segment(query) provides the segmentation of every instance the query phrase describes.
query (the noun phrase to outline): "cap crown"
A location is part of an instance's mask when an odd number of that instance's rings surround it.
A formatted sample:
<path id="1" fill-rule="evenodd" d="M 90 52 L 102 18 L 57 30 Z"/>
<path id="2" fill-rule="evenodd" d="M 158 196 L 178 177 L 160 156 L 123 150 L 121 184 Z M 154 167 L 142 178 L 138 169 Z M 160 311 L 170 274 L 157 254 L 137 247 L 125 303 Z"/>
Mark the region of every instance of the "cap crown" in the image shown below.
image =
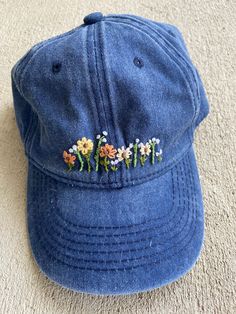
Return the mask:
<path id="1" fill-rule="evenodd" d="M 119 187 L 141 183 L 160 175 L 177 163 L 192 144 L 194 129 L 207 114 L 208 106 L 200 78 L 190 59 L 181 35 L 174 26 L 157 23 L 138 17 L 127 15 L 109 15 L 99 22 L 88 25 L 83 25 L 67 33 L 45 41 L 35 46 L 17 63 L 12 72 L 14 100 L 17 120 L 27 155 L 32 163 L 44 171 L 60 180 L 83 186 L 104 188 L 111 187 Z M 152 163 L 148 161 L 143 165 L 131 166 L 127 169 L 125 163 L 120 163 L 117 171 L 105 171 L 101 165 L 98 171 L 80 171 L 76 168 L 68 172 L 62 157 L 63 150 L 67 150 L 80 139 L 84 137 L 91 139 L 96 149 L 96 135 L 104 131 L 108 131 L 107 142 L 117 149 L 122 146 L 126 147 L 137 139 L 144 143 L 154 137 L 160 139 L 160 147 L 163 152 L 162 162 Z M 92 153 L 91 158 L 93 170 L 94 166 Z"/>

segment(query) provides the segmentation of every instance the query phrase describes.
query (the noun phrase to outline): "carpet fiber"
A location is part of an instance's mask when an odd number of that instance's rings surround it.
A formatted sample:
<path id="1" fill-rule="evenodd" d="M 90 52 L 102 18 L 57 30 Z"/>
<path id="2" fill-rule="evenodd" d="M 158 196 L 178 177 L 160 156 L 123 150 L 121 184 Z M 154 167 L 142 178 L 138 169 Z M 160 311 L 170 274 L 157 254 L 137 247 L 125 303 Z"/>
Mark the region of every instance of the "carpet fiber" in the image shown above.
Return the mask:
<path id="1" fill-rule="evenodd" d="M 0 30 L 0 149 L 1 153 L 0 166 L 0 313 L 64 313 L 97 313 L 189 313 L 236 313 L 235 297 L 236 257 L 235 253 L 236 243 L 235 174 L 236 164 L 236 104 L 235 89 L 236 75 L 235 62 L 236 8 L 233 0 L 203 1 L 170 0 L 162 1 L 151 0 L 131 1 L 124 0 L 114 1 L 109 0 L 97 1 L 91 0 L 83 1 L 49 0 L 41 1 L 19 0 L 2 0 L 0 4 L 1 25 Z M 205 212 L 205 244 L 200 259 L 191 272 L 176 282 L 160 289 L 130 296 L 100 297 L 71 292 L 56 285 L 41 274 L 32 258 L 27 238 L 26 221 L 26 180 L 27 166 L 15 121 L 12 100 L 10 78 L 10 70 L 15 63 L 33 44 L 57 34 L 62 33 L 82 23 L 83 17 L 92 11 L 101 11 L 105 14 L 112 13 L 129 13 L 143 16 L 157 21 L 172 23 L 178 26 L 183 34 L 191 56 L 202 77 L 210 104 L 211 113 L 196 132 L 195 146 L 204 196 Z"/>

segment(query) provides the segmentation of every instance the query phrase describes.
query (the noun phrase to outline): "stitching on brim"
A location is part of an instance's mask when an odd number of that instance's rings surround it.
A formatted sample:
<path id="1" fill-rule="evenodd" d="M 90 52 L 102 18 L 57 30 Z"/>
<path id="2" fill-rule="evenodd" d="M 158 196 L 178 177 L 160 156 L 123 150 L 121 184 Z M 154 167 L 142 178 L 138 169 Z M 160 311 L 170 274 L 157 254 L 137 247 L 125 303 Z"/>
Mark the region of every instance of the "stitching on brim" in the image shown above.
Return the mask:
<path id="1" fill-rule="evenodd" d="M 113 246 L 121 245 L 125 245 L 130 244 L 143 242 L 149 240 L 153 238 L 151 236 L 150 238 L 146 238 L 140 239 L 136 241 L 116 242 L 112 243 L 112 242 L 105 243 L 107 242 L 100 242 L 102 243 L 96 242 L 76 242 L 79 244 L 84 245 L 82 244 L 91 245 L 97 245 L 95 246 L 102 245 L 115 245 Z M 180 221 L 182 217 L 183 216 L 181 216 L 178 221 L 168 232 L 169 233 L 169 231 L 176 228 L 176 226 Z M 184 184 L 184 178 L 182 170 L 181 171 L 182 175 L 182 179 L 181 179 L 183 186 Z M 184 213 L 185 205 L 185 197 L 183 197 L 184 202 L 183 207 L 183 211 Z M 163 235 L 167 233 L 167 232 L 160 232 L 162 233 L 158 233 L 158 235 Z M 180 199 L 179 201 L 179 205 L 176 207 L 179 208 L 180 206 Z M 183 191 L 185 192 L 186 188 L 185 187 Z M 180 196 L 180 189 L 178 192 Z M 166 227 L 167 225 L 168 224 L 163 225 Z M 70 241 L 69 238 L 68 241 Z M 52 225 L 51 227 L 53 228 Z M 108 235 L 111 236 L 113 235 Z M 184 167 L 186 167 L 185 165 Z M 61 235 L 60 236 L 61 238 Z"/>
<path id="2" fill-rule="evenodd" d="M 102 231 L 107 230 L 111 230 L 126 229 L 141 226 L 139 225 L 144 225 L 152 221 L 153 221 L 153 219 L 147 220 L 141 223 L 133 224 L 122 226 L 92 226 L 78 225 L 72 222 L 65 219 L 66 218 L 61 217 L 62 220 L 76 228 L 80 228 L 92 230 L 100 230 Z M 53 190 L 55 193 L 56 194 L 58 188 L 57 187 L 58 184 L 56 180 L 56 186 L 54 186 L 53 181 L 52 184 L 54 188 Z M 179 188 L 179 179 L 178 175 L 176 175 L 176 179 L 178 188 Z M 171 170 L 172 178 L 172 183 L 173 181 L 173 170 Z M 173 194 L 172 201 L 173 203 L 174 201 L 174 196 Z M 178 163 L 175 167 L 177 167 L 176 168 L 180 166 Z M 39 175 L 43 176 L 43 174 L 41 172 Z M 55 181 L 55 179 L 49 178 L 52 181 L 52 180 Z M 163 219 L 161 218 L 166 216 L 164 216 L 161 217 L 157 219 Z M 57 201 L 55 198 L 54 202 L 56 203 Z M 35 175 L 35 177 L 38 177 L 38 175 Z M 38 171 L 38 170 L 39 169 L 35 170 Z M 56 191 L 55 189 L 56 187 Z"/>
<path id="3" fill-rule="evenodd" d="M 78 242 L 67 239 L 67 241 L 81 245 L 94 245 L 98 246 L 113 245 L 115 246 L 120 245 L 125 245 L 129 244 L 145 242 L 150 240 L 154 237 L 153 235 L 147 238 L 141 239 L 134 241 L 118 242 L 110 243 L 102 242 L 104 243 Z M 185 203 L 185 195 L 183 198 L 184 202 L 182 206 L 183 208 L 182 212 L 177 223 L 173 226 L 167 231 L 158 233 L 158 236 L 166 234 L 175 229 L 183 217 L 184 212 L 186 208 Z M 64 239 L 60 233 L 55 232 L 54 226 L 53 228 L 51 224 L 51 228 L 53 229 L 53 233 L 57 233 L 57 235 L 60 239 Z M 177 233 L 178 236 L 178 234 L 182 233 L 182 231 L 186 226 L 187 223 L 189 219 L 189 212 L 188 210 L 187 221 L 181 231 Z M 67 246 L 60 244 L 62 247 L 70 249 L 76 251 L 76 249 L 73 249 Z M 113 251 L 107 251 L 103 253 L 110 254 L 116 253 Z M 176 237 L 176 234 L 170 237 L 172 238 L 168 238 L 168 241 L 173 238 Z M 166 243 L 167 242 L 163 243 L 159 242 L 160 243 L 156 243 L 156 245 L 162 245 Z M 124 250 L 120 251 L 117 251 L 117 253 L 123 253 L 126 251 Z M 142 248 L 138 249 L 132 251 L 140 251 L 144 249 Z M 185 186 L 184 189 L 185 193 L 184 194 L 188 192 Z M 47 234 L 51 236 L 48 231 L 47 229 Z M 180 206 L 180 201 L 179 204 L 177 208 L 181 207 Z M 88 253 L 90 254 L 91 253 L 92 255 L 92 251 Z M 42 224 L 38 225 L 42 227 Z M 150 249 L 150 246 L 146 247 Z M 182 180 L 183 182 L 183 176 L 182 178 L 181 182 Z M 53 242 L 59 242 L 57 241 L 53 240 L 55 241 Z M 179 190 L 179 194 L 180 196 L 180 192 Z M 128 252 L 131 250 L 127 250 Z M 98 251 L 98 253 L 102 253 L 100 252 Z M 111 236 L 113 235 L 108 235 Z"/>
<path id="4" fill-rule="evenodd" d="M 171 215 L 173 211 L 171 210 L 172 211 L 167 213 L 167 214 L 160 217 L 156 217 L 147 221 L 146 219 L 143 223 L 135 224 L 131 224 L 126 226 L 125 229 L 130 229 L 130 228 L 143 226 L 150 222 L 156 221 L 160 221 L 164 218 Z M 78 225 L 64 218 L 58 214 L 58 208 L 55 208 L 53 214 L 57 216 L 67 224 L 65 225 L 70 225 L 75 228 L 86 228 L 90 230 L 90 228 L 82 225 Z M 61 222 L 60 225 L 63 229 L 68 231 L 68 232 L 77 234 L 78 235 L 84 235 L 90 237 L 108 237 L 112 235 L 102 235 L 82 233 L 70 230 L 67 228 L 61 225 Z M 175 217 L 176 214 L 180 205 L 179 203 L 178 206 L 174 206 L 175 202 L 174 184 L 173 179 L 173 172 L 172 175 L 172 209 L 176 207 L 173 217 Z M 145 232 L 146 231 L 145 229 L 141 231 L 139 230 L 136 232 L 130 232 L 119 234 L 112 234 L 113 237 L 119 236 L 123 236 Z M 103 227 L 98 228 L 100 229 L 96 228 L 98 231 L 99 229 L 104 232 L 106 229 L 111 231 L 110 227 L 109 229 Z M 119 227 L 116 227 L 115 230 L 120 230 L 123 228 Z M 177 179 L 178 189 L 179 192 L 179 179 Z M 155 227 L 151 227 L 147 229 L 149 230 L 154 228 Z M 172 220 L 168 220 L 168 223 L 173 220 L 171 219 Z M 56 205 L 57 204 L 57 200 L 55 200 Z M 111 229 L 114 230 L 114 228 Z M 182 169 L 181 172 L 182 174 Z M 155 228 L 157 227 L 156 225 Z"/>
<path id="5" fill-rule="evenodd" d="M 59 263 L 69 266 L 69 267 L 83 270 L 100 271 L 120 271 L 133 270 L 140 267 L 156 264 L 160 263 L 168 258 L 170 258 L 178 253 L 187 247 L 187 246 L 191 241 L 194 235 L 195 235 L 196 223 L 197 219 L 196 212 L 197 212 L 196 205 L 196 197 L 194 192 L 193 194 L 193 176 L 191 163 L 190 162 L 191 176 L 192 180 L 191 180 L 190 184 L 192 195 L 191 193 L 192 199 L 193 200 L 194 198 L 194 205 L 192 206 L 193 210 L 195 207 L 195 221 L 192 219 L 191 225 L 192 225 L 194 221 L 194 228 L 193 233 L 190 239 L 186 244 L 184 247 L 183 247 L 178 251 L 164 258 L 157 261 L 153 261 L 149 263 L 141 264 L 135 266 L 123 268 L 105 268 L 107 269 L 101 268 L 81 267 L 69 264 L 62 261 L 56 257 L 52 256 L 52 254 L 44 247 L 45 250 L 50 257 L 51 255 L 54 260 L 56 259 Z M 190 206 L 189 201 L 189 197 L 188 199 L 188 203 Z M 159 255 L 159 252 L 154 255 Z M 140 257 L 139 259 L 145 259 L 141 257 Z M 187 235 L 183 238 L 186 239 Z M 106 261 L 103 263 L 107 263 Z M 189 235 L 189 234 L 190 233 L 186 234 Z M 84 259 L 81 260 L 84 261 Z"/>

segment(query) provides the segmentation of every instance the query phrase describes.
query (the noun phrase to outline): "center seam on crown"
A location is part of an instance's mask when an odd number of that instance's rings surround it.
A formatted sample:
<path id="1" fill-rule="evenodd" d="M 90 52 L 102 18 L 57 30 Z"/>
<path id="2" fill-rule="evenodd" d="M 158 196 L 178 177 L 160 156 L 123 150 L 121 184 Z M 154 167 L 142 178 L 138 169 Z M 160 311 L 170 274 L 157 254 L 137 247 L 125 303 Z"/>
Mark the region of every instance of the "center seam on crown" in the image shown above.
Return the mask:
<path id="1" fill-rule="evenodd" d="M 93 98 L 96 110 L 96 112 L 98 120 L 98 126 L 95 126 L 99 128 L 99 132 L 101 130 L 102 126 L 102 125 L 99 113 L 98 105 L 96 99 L 96 93 L 95 93 L 93 84 L 92 79 L 92 74 L 90 69 L 90 65 L 89 46 L 89 33 L 91 29 L 89 27 L 87 31 L 86 42 L 86 47 L 87 63 L 86 65 L 88 70 L 89 76 L 88 80 L 88 84 L 92 94 L 92 98 Z"/>
<path id="2" fill-rule="evenodd" d="M 114 137 L 115 143 L 113 142 L 114 143 L 117 148 L 118 146 L 118 140 L 116 132 L 116 128 L 114 114 L 112 106 L 112 102 L 110 90 L 110 86 L 108 77 L 107 73 L 105 69 L 105 55 L 104 50 L 105 40 L 106 39 L 102 38 L 102 26 L 105 25 L 104 22 L 103 23 L 99 23 L 100 29 L 98 29 L 98 33 L 100 50 L 101 63 L 104 79 L 104 81 L 106 88 L 108 103 L 108 107 L 110 112 L 111 122 L 112 124 Z M 123 171 L 122 167 L 120 173 L 120 177 L 122 180 L 123 176 Z M 116 172 L 114 173 L 115 179 L 116 182 L 117 180 L 118 173 Z"/>

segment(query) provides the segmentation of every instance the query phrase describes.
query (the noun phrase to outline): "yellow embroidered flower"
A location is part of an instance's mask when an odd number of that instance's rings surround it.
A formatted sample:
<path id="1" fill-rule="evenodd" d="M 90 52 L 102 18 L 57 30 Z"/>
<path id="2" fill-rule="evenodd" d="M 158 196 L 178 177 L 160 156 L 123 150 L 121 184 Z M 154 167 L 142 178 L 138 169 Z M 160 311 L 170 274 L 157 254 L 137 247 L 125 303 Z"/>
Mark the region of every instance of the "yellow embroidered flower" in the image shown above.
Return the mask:
<path id="1" fill-rule="evenodd" d="M 141 142 L 139 146 L 140 148 L 140 152 L 142 156 L 149 156 L 149 155 L 151 152 L 151 147 L 149 143 L 146 143 L 145 145 L 142 143 Z"/>
<path id="2" fill-rule="evenodd" d="M 90 154 L 93 149 L 93 144 L 92 140 L 88 139 L 85 137 L 81 138 L 83 139 L 77 141 L 78 149 L 82 154 L 82 155 L 86 155 Z"/>

